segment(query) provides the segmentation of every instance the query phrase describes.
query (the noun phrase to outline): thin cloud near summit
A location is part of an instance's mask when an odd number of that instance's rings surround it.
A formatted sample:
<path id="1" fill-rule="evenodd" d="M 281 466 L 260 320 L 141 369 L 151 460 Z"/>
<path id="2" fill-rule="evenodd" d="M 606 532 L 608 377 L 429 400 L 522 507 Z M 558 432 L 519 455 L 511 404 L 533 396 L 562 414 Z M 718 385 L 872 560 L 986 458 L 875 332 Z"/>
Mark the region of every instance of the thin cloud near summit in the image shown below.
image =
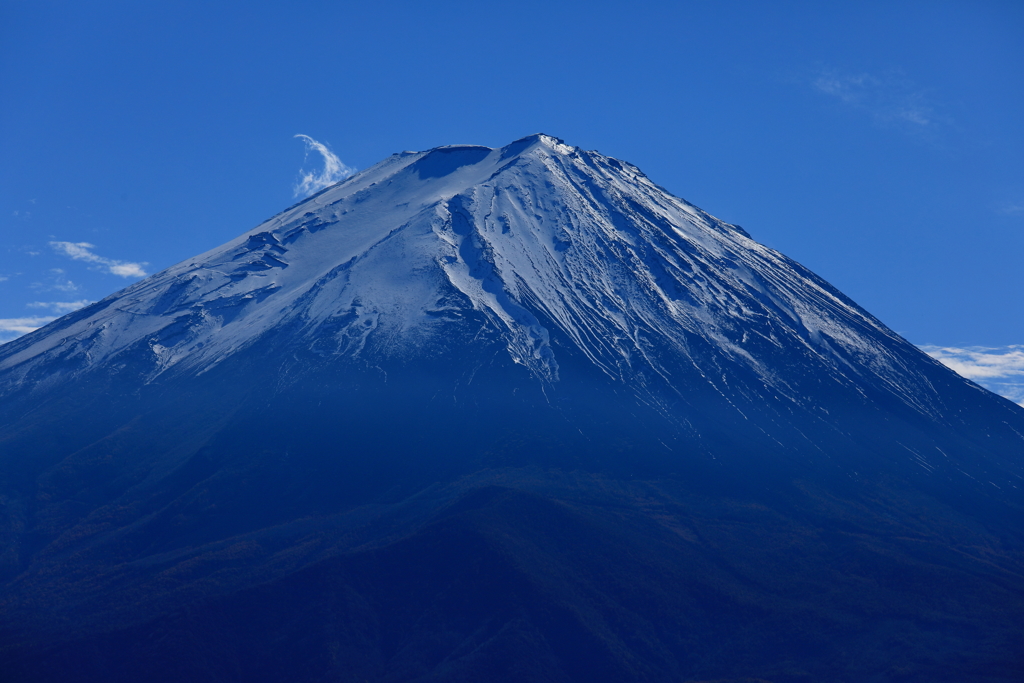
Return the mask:
<path id="1" fill-rule="evenodd" d="M 306 147 L 306 156 L 308 160 L 309 153 L 315 151 L 322 156 L 324 163 L 323 169 L 319 171 L 312 171 L 300 170 L 300 178 L 293 189 L 295 198 L 305 198 L 352 175 L 357 170 L 346 165 L 325 145 L 306 135 L 298 134 L 293 137 L 302 139 Z"/>

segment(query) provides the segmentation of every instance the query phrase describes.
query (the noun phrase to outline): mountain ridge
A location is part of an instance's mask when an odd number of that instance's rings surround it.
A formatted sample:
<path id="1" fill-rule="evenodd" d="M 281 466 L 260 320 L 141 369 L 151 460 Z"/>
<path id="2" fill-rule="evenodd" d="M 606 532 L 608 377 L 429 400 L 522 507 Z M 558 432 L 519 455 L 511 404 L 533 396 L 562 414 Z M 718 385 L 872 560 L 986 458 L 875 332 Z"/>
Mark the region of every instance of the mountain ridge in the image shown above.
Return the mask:
<path id="1" fill-rule="evenodd" d="M 311 351 L 323 358 L 418 358 L 426 362 L 457 328 L 469 350 L 482 331 L 499 335 L 510 357 L 544 384 L 558 383 L 559 357 L 582 353 L 599 371 L 672 417 L 672 402 L 687 400 L 678 385 L 692 386 L 688 391 L 711 392 L 747 423 L 750 401 L 777 403 L 828 429 L 831 418 L 819 392 L 834 394 L 852 411 L 881 401 L 895 401 L 928 420 L 948 422 L 950 412 L 930 375 L 951 373 L 808 270 L 686 202 L 669 195 L 629 164 L 569 146 L 550 136 L 533 135 L 499 149 L 462 145 L 395 155 L 298 204 L 222 246 L 173 266 L 0 350 L 0 396 L 36 382 L 31 392 L 90 368 L 131 360 L 147 383 L 168 372 L 203 373 L 277 329 L 281 354 Z M 949 457 L 940 445 L 906 449 L 926 469 Z M 758 428 L 775 441 L 779 418 L 768 416 Z M 45 369 L 46 381 L 31 380 L 35 366 Z"/>
<path id="2" fill-rule="evenodd" d="M 449 248 L 456 246 L 467 253 L 454 255 L 450 253 L 430 255 L 437 261 L 449 261 L 441 264 L 451 284 L 463 294 L 470 298 L 474 307 L 494 314 L 509 328 L 506 332 L 518 338 L 509 350 L 516 349 L 514 356 L 518 356 L 518 362 L 537 363 L 541 359 L 532 357 L 542 349 L 551 350 L 542 339 L 547 329 L 538 329 L 534 324 L 518 325 L 515 319 L 515 313 L 531 315 L 507 297 L 504 290 L 512 290 L 512 294 L 520 294 L 514 290 L 523 288 L 520 272 L 530 270 L 530 265 L 522 263 L 537 259 L 537 252 L 553 246 L 555 250 L 568 249 L 572 242 L 562 241 L 558 234 L 543 235 L 551 244 L 542 244 L 527 253 L 510 254 L 518 259 L 510 258 L 498 266 L 524 266 L 517 270 L 513 269 L 511 273 L 497 273 L 499 282 L 489 282 L 493 292 L 485 291 L 486 280 L 496 274 L 490 261 L 481 257 L 494 249 L 493 241 L 484 243 L 479 250 L 474 250 L 473 245 L 478 242 L 480 235 L 474 234 L 471 240 L 465 240 L 474 221 L 466 221 L 465 209 L 475 201 L 470 197 L 464 197 L 454 190 L 468 191 L 466 181 L 459 182 L 459 175 L 465 176 L 477 169 L 472 179 L 474 185 L 480 185 L 479 178 L 487 173 L 479 173 L 478 167 L 483 158 L 497 156 L 497 162 L 506 162 L 485 179 L 485 183 L 493 181 L 511 166 L 522 159 L 522 155 L 539 148 L 548 150 L 558 154 L 580 159 L 593 165 L 593 159 L 608 165 L 614 164 L 618 169 L 629 167 L 633 180 L 640 178 L 647 179 L 638 170 L 619 161 L 566 146 L 559 139 L 541 135 L 535 135 L 523 139 L 498 150 L 474 146 L 448 146 L 413 154 L 407 153 L 397 154 L 331 188 L 326 189 L 222 246 L 198 257 L 169 268 L 127 289 L 124 295 L 116 295 L 121 299 L 129 299 L 128 304 L 143 304 L 133 311 L 129 306 L 121 306 L 122 310 L 133 313 L 137 316 L 141 313 L 155 319 L 157 315 L 164 315 L 171 311 L 178 312 L 174 307 L 175 299 L 195 283 L 183 281 L 187 278 L 196 279 L 202 275 L 198 270 L 204 269 L 203 260 L 216 253 L 222 262 L 228 260 L 227 264 L 221 263 L 217 266 L 230 265 L 233 269 L 229 274 L 212 272 L 206 275 L 211 278 L 222 275 L 213 292 L 224 289 L 232 293 L 215 297 L 209 303 L 213 309 L 206 318 L 221 318 L 221 325 L 214 332 L 220 332 L 232 322 L 231 318 L 238 315 L 237 309 L 252 303 L 260 303 L 263 298 L 279 297 L 282 285 L 272 277 L 266 277 L 266 271 L 281 270 L 288 268 L 290 264 L 282 260 L 281 256 L 289 251 L 287 246 L 312 232 L 322 230 L 325 223 L 326 208 L 344 203 L 349 199 L 354 205 L 366 200 L 364 193 L 371 187 L 386 180 L 389 185 L 394 182 L 394 175 L 410 168 L 422 179 L 425 172 L 428 179 L 444 178 L 449 181 L 440 188 L 427 188 L 428 195 L 426 201 L 420 196 L 420 203 L 415 207 L 417 211 L 441 212 L 442 226 L 432 225 L 437 238 L 448 243 Z M 648 189 L 654 189 L 661 193 L 660 201 L 670 197 L 676 205 L 674 209 L 682 208 L 686 218 L 692 222 L 690 232 L 686 235 L 697 247 L 702 248 L 713 257 L 721 259 L 723 255 L 721 246 L 701 235 L 701 230 L 716 233 L 715 238 L 734 230 L 733 226 L 723 223 L 694 207 L 671 196 L 648 182 Z M 348 250 L 355 254 L 342 263 L 328 262 L 332 267 L 328 268 L 314 266 L 311 273 L 303 273 L 304 281 L 316 280 L 315 288 L 322 288 L 331 284 L 332 272 L 346 271 L 352 258 L 364 257 L 371 251 L 393 237 L 395 232 L 407 229 L 397 218 L 388 218 L 392 223 L 398 221 L 399 225 L 381 236 L 379 229 L 376 238 L 381 242 L 375 242 L 371 237 L 369 245 L 364 244 Z M 886 328 L 832 288 L 827 286 L 816 277 L 811 277 L 811 285 L 820 287 L 820 296 L 826 299 L 832 299 L 834 304 L 859 317 L 858 323 L 865 324 L 892 336 Z M 152 344 L 155 355 L 167 357 L 162 362 L 166 364 L 174 364 L 180 360 L 179 355 L 209 360 L 210 351 L 203 352 L 201 347 L 209 344 L 209 334 L 184 348 L 184 353 L 174 354 L 174 344 L 164 344 L 159 341 Z M 644 273 L 647 282 L 639 282 L 641 286 L 667 280 L 674 296 L 666 296 L 665 292 L 656 292 L 668 306 L 677 306 L 687 295 L 686 289 L 680 286 L 678 274 L 676 278 L 667 277 L 663 272 Z M 702 315 L 709 307 L 708 303 L 716 292 L 713 287 L 709 292 L 705 292 L 705 299 L 689 307 L 685 313 L 696 319 L 691 322 L 691 327 L 698 324 L 708 328 L 719 322 Z M 610 288 L 607 282 L 601 282 L 601 291 L 589 291 L 584 294 L 605 297 L 606 301 L 588 303 L 592 305 L 610 304 L 604 309 L 616 311 L 619 315 L 634 302 L 610 301 L 608 295 Z M 148 309 L 144 308 L 147 302 L 132 299 L 143 299 L 132 295 L 148 287 L 153 288 L 152 283 L 169 279 L 174 281 L 165 285 L 158 299 L 149 303 Z M 20 361 L 24 362 L 26 354 L 15 352 L 16 347 L 30 345 L 27 339 L 14 347 L 7 348 L 0 362 L 0 368 L 8 368 Z M 541 300 L 545 294 L 566 297 L 565 282 L 545 282 L 549 292 L 527 291 L 525 295 Z M 758 250 L 769 257 L 769 266 L 794 265 L 783 257 L 751 241 L 741 246 Z M 108 298 L 76 314 L 77 319 L 92 317 L 85 325 L 94 326 L 98 324 L 95 313 L 103 308 L 112 299 Z M 571 323 L 573 317 L 581 317 L 582 306 L 577 304 L 573 310 L 561 309 L 558 322 L 564 326 Z M 615 350 L 620 358 L 604 359 L 604 368 L 606 372 L 624 359 L 629 363 L 630 350 L 620 348 Z M 816 342 L 820 340 L 820 329 L 812 329 L 813 326 L 824 327 L 820 321 L 812 321 L 808 326 L 807 321 L 797 320 L 806 328 L 805 336 Z M 790 317 L 798 319 L 800 314 L 789 302 L 781 303 L 776 296 L 770 303 Z M 617 231 L 613 224 L 606 227 L 617 241 L 627 243 L 637 236 L 630 236 L 628 231 Z M 757 281 L 745 283 L 757 291 L 757 295 L 771 297 L 776 293 Z M 350 209 L 343 209 L 340 216 L 336 210 L 330 214 L 339 224 L 331 230 L 335 232 L 346 229 L 344 216 Z M 733 351 L 742 355 L 744 350 L 735 348 L 732 341 L 721 336 L 713 341 L 723 346 L 732 346 Z M 174 335 L 180 331 L 172 328 L 167 330 L 155 330 L 170 338 L 166 341 L 181 343 Z M 577 344 L 586 352 L 589 346 L 600 344 L 601 340 L 589 339 L 584 343 L 577 337 Z M 497 296 L 502 296 L 505 305 L 511 305 L 517 309 L 510 313 L 493 299 Z M 456 157 L 452 166 L 450 161 L 442 162 L 439 169 L 435 158 L 438 154 L 444 157 Z M 597 216 L 611 221 L 622 220 L 621 216 L 610 210 L 608 216 Z M 608 330 L 619 335 L 629 335 L 630 331 L 620 324 L 618 329 Z M 483 268 L 483 277 L 477 278 L 468 273 L 474 268 Z M 479 222 L 486 223 L 491 217 L 489 212 L 481 216 L 471 216 Z M 636 265 L 638 260 L 635 254 L 624 254 L 627 259 L 632 257 L 632 262 L 626 266 Z M 682 262 L 670 264 L 678 269 L 693 266 Z M 305 253 L 300 255 L 305 262 L 313 259 L 314 255 Z M 458 234 L 458 228 L 452 223 L 461 221 L 463 234 Z M 301 218 L 295 215 L 299 207 L 306 207 Z M 178 326 L 193 324 L 193 321 L 181 319 Z M 216 351 L 222 355 L 231 352 L 231 348 L 225 349 L 221 348 Z M 551 301 L 544 301 L 550 314 L 553 307 Z M 311 317 L 324 316 L 325 310 L 319 310 Z M 473 155 L 470 159 L 461 158 L 467 150 Z M 592 179 L 586 178 L 576 184 L 593 183 Z M 695 289 L 701 283 L 685 282 Z M 508 213 L 503 213 L 498 219 L 508 220 Z M 338 311 L 326 311 L 327 315 L 336 315 Z M 665 253 L 661 251 L 653 256 L 664 257 Z M 519 237 L 530 237 L 527 230 Z M 502 225 L 502 231 L 507 232 L 510 227 Z M 805 277 L 810 274 L 802 269 L 801 275 Z M 230 263 L 244 258 L 244 263 Z M 408 194 L 408 188 L 403 184 L 402 189 Z M 740 235 L 747 237 L 746 232 L 738 231 Z M 571 275 L 578 277 L 580 273 L 574 271 Z M 612 259 L 623 254 L 609 255 Z M 414 202 L 401 203 L 407 207 Z M 749 273 L 739 272 L 741 278 Z M 636 286 L 631 294 L 638 294 Z M 284 309 L 279 305 L 279 316 Z M 450 180 L 453 173 L 456 177 L 455 181 Z M 344 191 L 347 196 L 337 196 Z M 607 245 L 597 244 L 597 249 Z M 579 293 L 569 292 L 569 297 Z M 207 270 L 216 271 L 211 265 Z M 535 367 L 534 371 L 540 371 L 540 367 Z M 387 292 L 393 298 L 394 292 Z M 531 347 L 539 344 L 537 350 Z M 447 206 L 454 201 L 454 206 Z M 733 316 L 736 311 L 729 311 Z M 556 206 L 555 210 L 563 208 Z M 741 307 L 744 302 L 738 302 Z M 588 322 L 593 322 L 592 316 Z M 135 339 L 128 343 L 139 341 Z M 593 358 L 599 364 L 603 363 Z M 407 210 L 403 215 L 408 216 Z M 401 283 L 408 284 L 408 280 Z M 317 210 L 310 211 L 311 207 Z"/>

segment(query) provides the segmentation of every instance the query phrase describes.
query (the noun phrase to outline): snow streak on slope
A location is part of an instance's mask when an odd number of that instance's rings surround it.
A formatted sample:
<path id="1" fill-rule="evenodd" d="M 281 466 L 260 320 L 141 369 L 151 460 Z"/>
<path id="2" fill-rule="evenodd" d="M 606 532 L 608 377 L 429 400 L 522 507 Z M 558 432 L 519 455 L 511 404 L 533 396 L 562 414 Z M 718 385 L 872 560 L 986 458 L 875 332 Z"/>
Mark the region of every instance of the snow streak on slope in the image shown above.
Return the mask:
<path id="1" fill-rule="evenodd" d="M 853 375 L 881 387 L 922 412 L 933 413 L 924 379 L 901 360 L 905 342 L 813 274 L 730 226 L 662 190 L 631 165 L 537 134 L 498 149 L 475 146 L 452 146 L 395 155 L 293 207 L 229 243 L 166 270 L 2 348 L 0 367 L 14 385 L 31 376 L 33 369 L 58 358 L 65 372 L 130 357 L 151 363 L 151 379 L 167 371 L 202 373 L 274 329 L 326 356 L 358 357 L 366 352 L 406 358 L 429 353 L 433 343 L 470 309 L 482 313 L 501 334 L 509 354 L 542 381 L 558 382 L 560 356 L 552 337 L 560 334 L 609 377 L 671 376 L 669 364 L 688 363 L 694 372 L 724 394 L 730 367 L 739 362 L 779 396 L 805 401 L 778 370 L 787 363 L 808 367 L 840 384 L 856 387 Z"/>

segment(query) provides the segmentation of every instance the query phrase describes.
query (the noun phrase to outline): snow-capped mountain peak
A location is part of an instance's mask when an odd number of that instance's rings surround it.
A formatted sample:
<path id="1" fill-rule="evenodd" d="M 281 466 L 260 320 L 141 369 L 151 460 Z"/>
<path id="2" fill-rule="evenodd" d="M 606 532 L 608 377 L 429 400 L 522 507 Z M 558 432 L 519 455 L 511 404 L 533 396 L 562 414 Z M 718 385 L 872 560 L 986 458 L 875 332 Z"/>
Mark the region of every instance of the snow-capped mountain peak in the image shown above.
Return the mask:
<path id="1" fill-rule="evenodd" d="M 58 357 L 70 372 L 128 355 L 148 357 L 151 379 L 169 371 L 203 373 L 275 329 L 327 356 L 357 357 L 367 351 L 397 357 L 427 354 L 469 310 L 481 314 L 500 335 L 509 355 L 543 381 L 558 381 L 560 354 L 554 335 L 610 377 L 669 376 L 680 362 L 722 394 L 731 365 L 743 366 L 777 394 L 801 402 L 801 393 L 778 369 L 790 363 L 806 364 L 842 385 L 851 374 L 866 379 L 926 413 L 935 409 L 918 389 L 927 383 L 902 360 L 909 346 L 872 317 L 801 266 L 654 184 L 632 165 L 539 133 L 498 148 L 460 144 L 397 154 L 301 202 L 228 243 L 172 267 L 3 348 L 0 365 L 17 382 L 31 375 L 33 367 Z"/>

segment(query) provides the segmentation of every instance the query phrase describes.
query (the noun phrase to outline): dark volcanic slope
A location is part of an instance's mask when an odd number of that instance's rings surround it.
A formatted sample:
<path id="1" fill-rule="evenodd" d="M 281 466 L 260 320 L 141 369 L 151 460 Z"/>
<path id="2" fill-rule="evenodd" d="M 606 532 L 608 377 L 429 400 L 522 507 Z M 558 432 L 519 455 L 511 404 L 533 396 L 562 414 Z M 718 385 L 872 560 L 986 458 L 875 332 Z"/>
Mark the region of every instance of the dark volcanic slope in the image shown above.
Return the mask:
<path id="1" fill-rule="evenodd" d="M 973 385 L 930 359 L 806 269 L 656 186 L 628 164 L 535 135 L 500 149 L 460 146 L 394 156 L 227 243 L 0 348 L 0 668 L 10 680 L 383 681 L 537 680 L 1010 681 L 1022 678 L 1024 410 Z"/>
<path id="2" fill-rule="evenodd" d="M 968 549 L 961 539 L 980 537 L 964 527 L 925 528 L 912 505 L 878 498 L 871 516 L 820 492 L 806 491 L 804 503 L 779 511 L 751 501 L 687 494 L 670 484 L 623 484 L 602 478 L 494 473 L 490 480 L 466 482 L 435 494 L 447 504 L 419 529 L 384 543 L 353 549 L 244 590 L 190 603 L 187 608 L 139 616 L 139 623 L 91 630 L 78 641 L 40 650 L 12 665 L 29 680 L 66 680 L 69 670 L 89 680 L 571 680 L 582 681 L 731 679 L 751 676 L 778 681 L 863 680 L 1013 680 L 1019 676 L 1019 580 L 993 559 L 996 543 Z M 195 555 L 191 562 L 154 568 L 149 583 L 195 581 L 214 568 L 230 576 L 229 568 L 275 555 L 281 563 L 295 550 L 258 534 Z M 332 534 L 306 532 L 301 544 L 322 546 Z M 880 512 L 886 522 L 869 523 Z"/>

